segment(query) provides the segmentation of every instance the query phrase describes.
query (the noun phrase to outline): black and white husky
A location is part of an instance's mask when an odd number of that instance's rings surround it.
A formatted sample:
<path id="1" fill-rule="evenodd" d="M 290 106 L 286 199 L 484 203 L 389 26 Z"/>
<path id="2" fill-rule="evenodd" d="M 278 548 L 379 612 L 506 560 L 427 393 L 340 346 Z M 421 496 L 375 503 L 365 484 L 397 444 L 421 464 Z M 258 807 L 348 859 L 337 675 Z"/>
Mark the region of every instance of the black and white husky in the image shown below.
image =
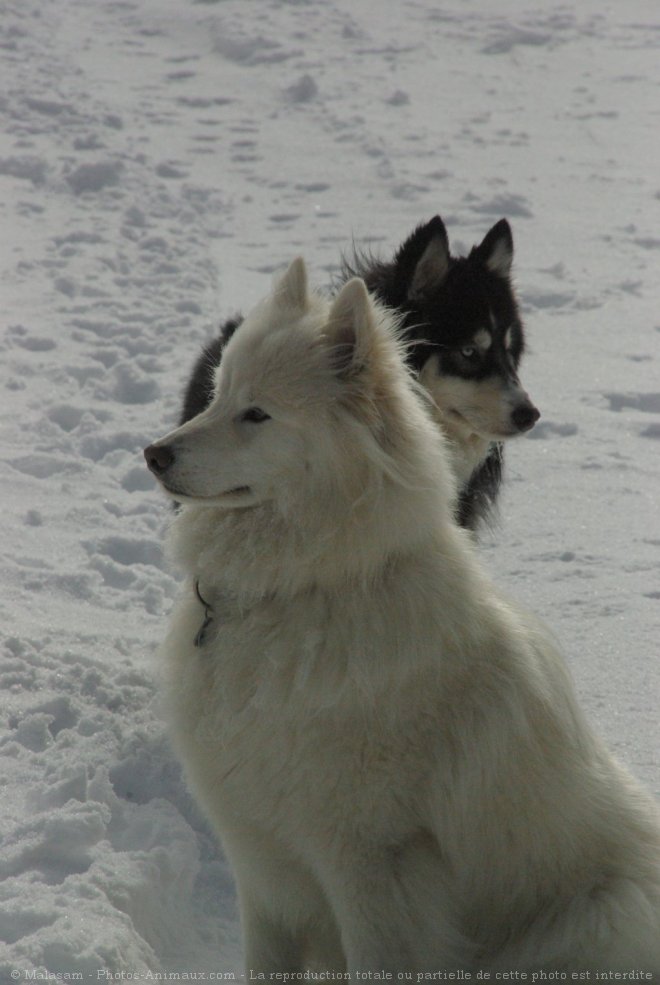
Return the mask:
<path id="1" fill-rule="evenodd" d="M 340 284 L 357 274 L 377 298 L 403 315 L 404 334 L 409 344 L 406 357 L 431 397 L 431 410 L 450 441 L 453 467 L 459 482 L 457 517 L 462 525 L 473 529 L 488 515 L 495 502 L 502 479 L 503 441 L 531 429 L 540 415 L 519 381 L 518 368 L 524 348 L 524 331 L 511 281 L 513 242 L 510 225 L 502 218 L 466 257 L 451 256 L 446 228 L 438 215 L 412 233 L 389 262 L 358 253 L 342 265 Z M 184 423 L 206 409 L 212 396 L 215 371 L 220 362 L 223 348 L 241 323 L 240 316 L 225 323 L 219 336 L 200 354 L 187 386 L 179 424 Z"/>

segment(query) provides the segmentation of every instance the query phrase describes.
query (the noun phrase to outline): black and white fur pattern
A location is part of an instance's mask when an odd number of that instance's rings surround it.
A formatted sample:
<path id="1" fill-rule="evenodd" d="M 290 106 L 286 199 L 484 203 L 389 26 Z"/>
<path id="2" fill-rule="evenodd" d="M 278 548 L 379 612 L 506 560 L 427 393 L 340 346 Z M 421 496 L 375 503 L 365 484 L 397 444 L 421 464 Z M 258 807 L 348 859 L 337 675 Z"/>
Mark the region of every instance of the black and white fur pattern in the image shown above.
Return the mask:
<path id="1" fill-rule="evenodd" d="M 565 978 L 635 970 L 660 977 L 660 829 L 654 805 L 593 733 L 579 707 L 564 660 L 544 629 L 499 593 L 480 565 L 471 537 L 453 521 L 454 479 L 444 438 L 426 412 L 405 365 L 391 312 L 374 302 L 359 279 L 348 282 L 332 304 L 308 290 L 304 265 L 299 259 L 226 345 L 208 409 L 144 450 L 148 465 L 168 493 L 183 503 L 172 522 L 170 549 L 188 577 L 161 650 L 173 739 L 190 783 L 221 838 L 236 877 L 245 945 L 246 976 L 272 981 L 305 977 L 307 968 L 350 973 L 354 982 L 379 975 L 421 981 L 443 972 L 540 973 Z"/>
<path id="2" fill-rule="evenodd" d="M 452 463 L 458 479 L 457 513 L 460 524 L 472 529 L 489 516 L 495 504 L 502 479 L 503 441 L 530 429 L 540 416 L 519 382 L 518 368 L 524 348 L 524 331 L 511 281 L 513 241 L 509 223 L 501 219 L 467 257 L 451 257 L 445 225 L 439 215 L 416 229 L 389 262 L 356 252 L 351 261 L 344 260 L 337 289 L 352 276 L 361 276 L 374 296 L 402 314 L 408 361 L 431 396 L 434 416 L 451 441 Z M 185 423 L 207 407 L 212 395 L 214 374 L 226 344 L 241 323 L 240 316 L 225 323 L 219 336 L 200 354 L 188 382 L 179 424 Z"/>
<path id="3" fill-rule="evenodd" d="M 513 239 L 509 223 L 502 218 L 466 257 L 451 256 L 446 228 L 438 216 L 416 229 L 388 263 L 356 252 L 353 262 L 344 261 L 342 277 L 361 276 L 369 288 L 384 304 L 403 312 L 406 335 L 412 344 L 407 358 L 431 396 L 436 419 L 451 442 L 452 461 L 459 483 L 458 519 L 461 524 L 473 529 L 488 516 L 496 500 L 502 479 L 503 441 L 531 429 L 540 416 L 518 379 L 518 369 L 524 349 L 524 331 L 511 281 Z"/>

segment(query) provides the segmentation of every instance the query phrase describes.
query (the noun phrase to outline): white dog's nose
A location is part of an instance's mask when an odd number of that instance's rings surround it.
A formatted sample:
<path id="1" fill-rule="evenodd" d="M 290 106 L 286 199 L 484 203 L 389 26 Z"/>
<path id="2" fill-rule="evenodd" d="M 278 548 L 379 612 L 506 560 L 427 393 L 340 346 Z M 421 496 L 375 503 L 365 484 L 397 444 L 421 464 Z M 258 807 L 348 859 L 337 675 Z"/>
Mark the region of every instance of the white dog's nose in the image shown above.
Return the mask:
<path id="1" fill-rule="evenodd" d="M 153 444 L 149 446 L 144 450 L 144 454 L 148 467 L 155 475 L 160 476 L 164 474 L 174 461 L 174 452 L 170 446 L 161 446 Z"/>

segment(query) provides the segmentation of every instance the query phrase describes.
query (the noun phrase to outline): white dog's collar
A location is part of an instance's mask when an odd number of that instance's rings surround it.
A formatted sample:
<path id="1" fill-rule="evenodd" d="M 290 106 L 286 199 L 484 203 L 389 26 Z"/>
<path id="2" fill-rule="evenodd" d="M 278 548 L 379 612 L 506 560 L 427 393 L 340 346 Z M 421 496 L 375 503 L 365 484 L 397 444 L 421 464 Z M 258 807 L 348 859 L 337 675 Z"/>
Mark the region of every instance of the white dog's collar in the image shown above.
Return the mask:
<path id="1" fill-rule="evenodd" d="M 209 642 L 213 634 L 221 623 L 236 619 L 241 620 L 256 606 L 262 603 L 273 599 L 274 595 L 257 595 L 241 599 L 234 594 L 215 589 L 212 594 L 214 605 L 208 602 L 200 590 L 200 579 L 196 579 L 194 583 L 194 591 L 197 598 L 204 610 L 204 617 L 200 627 L 194 638 L 194 646 L 202 647 Z"/>
<path id="2" fill-rule="evenodd" d="M 194 588 L 198 599 L 204 608 L 204 619 L 200 628 L 194 638 L 194 646 L 201 647 L 207 642 L 209 635 L 209 629 L 212 625 L 214 621 L 214 611 L 212 607 L 202 596 L 199 589 L 199 580 L 196 580 Z"/>

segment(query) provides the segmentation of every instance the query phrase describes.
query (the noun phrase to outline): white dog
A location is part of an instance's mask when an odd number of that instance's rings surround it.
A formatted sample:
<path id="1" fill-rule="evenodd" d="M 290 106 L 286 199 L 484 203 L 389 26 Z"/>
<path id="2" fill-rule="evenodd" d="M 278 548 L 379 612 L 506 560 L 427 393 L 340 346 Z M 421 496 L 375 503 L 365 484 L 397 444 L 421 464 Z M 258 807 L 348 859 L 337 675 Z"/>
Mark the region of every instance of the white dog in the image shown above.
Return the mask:
<path id="1" fill-rule="evenodd" d="M 417 977 L 453 971 L 602 972 L 639 970 L 660 976 L 660 831 L 652 803 L 593 735 L 576 703 L 564 662 L 540 627 L 502 598 L 478 565 L 467 535 L 452 522 L 453 486 L 441 438 L 422 406 L 402 362 L 392 316 L 369 299 L 362 280 L 349 281 L 332 305 L 308 291 L 304 263 L 298 259 L 227 344 L 209 409 L 146 449 L 148 465 L 182 508 L 173 522 L 171 547 L 190 577 L 163 647 L 174 738 L 192 786 L 220 835 L 237 880 L 248 968 L 252 976 L 301 975 L 311 967 L 351 973 L 412 972 Z"/>

